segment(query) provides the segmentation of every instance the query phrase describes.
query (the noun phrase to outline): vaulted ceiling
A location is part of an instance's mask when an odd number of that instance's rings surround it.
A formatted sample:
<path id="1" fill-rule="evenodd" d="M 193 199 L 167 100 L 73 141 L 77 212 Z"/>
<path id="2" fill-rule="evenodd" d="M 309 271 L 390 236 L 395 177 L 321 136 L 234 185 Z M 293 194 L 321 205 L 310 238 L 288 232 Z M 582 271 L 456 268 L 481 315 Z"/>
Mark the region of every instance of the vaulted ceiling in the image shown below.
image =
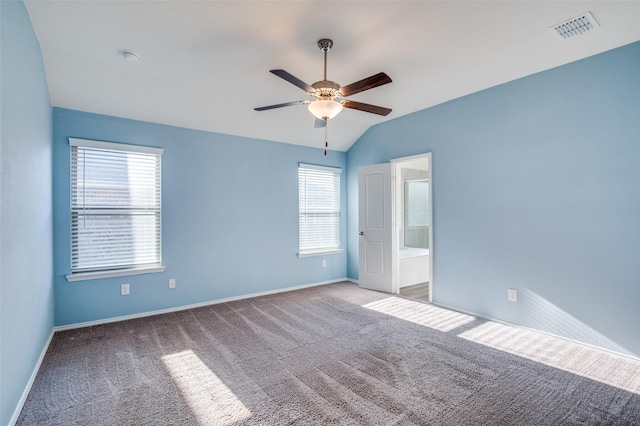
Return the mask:
<path id="1" fill-rule="evenodd" d="M 301 89 L 268 72 L 272 69 L 283 69 L 310 84 L 323 78 L 323 55 L 316 43 L 319 38 L 332 38 L 335 46 L 328 54 L 328 79 L 346 85 L 384 70 L 394 82 L 354 95 L 350 99 L 394 109 L 385 117 L 349 109 L 328 122 L 329 148 L 346 151 L 370 126 L 471 93 L 640 40 L 640 2 L 630 1 L 513 1 L 89 1 L 26 1 L 27 8 L 41 45 L 52 104 L 61 107 L 190 128 L 315 147 L 324 147 L 324 130 L 314 128 L 314 118 L 303 105 L 258 112 L 253 107 L 310 99 Z M 580 36 L 564 40 L 553 34 L 548 28 L 590 11 L 601 26 Z M 137 61 L 126 61 L 120 52 L 130 49 L 140 57 Z"/>

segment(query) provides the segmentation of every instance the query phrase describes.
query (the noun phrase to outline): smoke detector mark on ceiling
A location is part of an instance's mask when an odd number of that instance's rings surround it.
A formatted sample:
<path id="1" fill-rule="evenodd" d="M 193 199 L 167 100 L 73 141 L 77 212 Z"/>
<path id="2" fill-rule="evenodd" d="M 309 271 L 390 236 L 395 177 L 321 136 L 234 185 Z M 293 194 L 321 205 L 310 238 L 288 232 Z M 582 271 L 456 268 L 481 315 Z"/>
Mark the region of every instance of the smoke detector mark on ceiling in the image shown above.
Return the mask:
<path id="1" fill-rule="evenodd" d="M 599 24 L 590 12 L 587 12 L 583 14 L 556 25 L 554 25 L 548 29 L 561 39 L 568 39 L 577 36 L 582 35 L 587 32 L 599 27 Z"/>

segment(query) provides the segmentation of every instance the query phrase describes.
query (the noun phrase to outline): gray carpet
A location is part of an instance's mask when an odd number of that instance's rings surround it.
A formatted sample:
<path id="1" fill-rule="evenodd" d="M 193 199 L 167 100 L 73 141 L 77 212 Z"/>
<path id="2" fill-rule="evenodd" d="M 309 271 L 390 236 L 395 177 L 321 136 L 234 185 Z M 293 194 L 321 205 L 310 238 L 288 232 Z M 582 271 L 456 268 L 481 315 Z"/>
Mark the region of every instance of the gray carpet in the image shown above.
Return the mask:
<path id="1" fill-rule="evenodd" d="M 18 425 L 282 425 L 288 424 L 445 425 L 551 425 L 574 424 L 613 425 L 640 424 L 640 362 L 544 335 L 475 318 L 406 299 L 360 289 L 352 283 L 340 283 L 150 317 L 56 333 L 18 421 Z"/>

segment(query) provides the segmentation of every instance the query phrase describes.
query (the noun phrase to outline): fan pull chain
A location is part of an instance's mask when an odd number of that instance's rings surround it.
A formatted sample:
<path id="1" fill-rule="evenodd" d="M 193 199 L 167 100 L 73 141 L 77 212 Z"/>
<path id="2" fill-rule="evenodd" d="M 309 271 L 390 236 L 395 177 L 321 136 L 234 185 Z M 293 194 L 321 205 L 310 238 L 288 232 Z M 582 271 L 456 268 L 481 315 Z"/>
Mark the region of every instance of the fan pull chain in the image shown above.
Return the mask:
<path id="1" fill-rule="evenodd" d="M 325 145 L 324 156 L 328 155 L 327 154 L 328 142 L 328 120 L 324 120 L 326 121 L 325 128 Z"/>

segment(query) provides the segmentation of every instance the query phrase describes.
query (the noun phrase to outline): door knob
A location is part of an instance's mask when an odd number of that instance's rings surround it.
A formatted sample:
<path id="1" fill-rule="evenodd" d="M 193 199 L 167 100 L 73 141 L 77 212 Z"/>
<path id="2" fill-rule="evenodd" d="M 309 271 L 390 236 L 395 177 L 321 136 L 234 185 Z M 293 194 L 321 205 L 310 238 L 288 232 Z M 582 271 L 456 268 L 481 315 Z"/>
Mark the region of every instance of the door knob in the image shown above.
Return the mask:
<path id="1" fill-rule="evenodd" d="M 364 236 L 364 232 L 362 231 L 360 231 L 359 234 L 359 236 Z"/>

